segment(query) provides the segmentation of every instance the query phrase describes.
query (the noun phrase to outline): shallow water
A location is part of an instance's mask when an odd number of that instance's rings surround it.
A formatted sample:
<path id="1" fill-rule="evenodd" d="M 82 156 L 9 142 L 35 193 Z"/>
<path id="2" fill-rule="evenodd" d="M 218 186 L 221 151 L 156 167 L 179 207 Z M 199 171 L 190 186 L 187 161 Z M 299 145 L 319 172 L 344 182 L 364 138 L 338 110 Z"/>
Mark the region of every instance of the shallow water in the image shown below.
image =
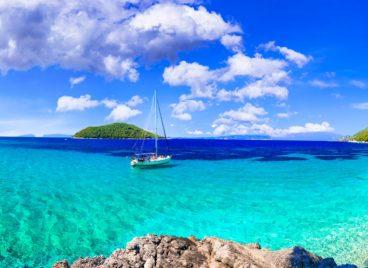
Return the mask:
<path id="1" fill-rule="evenodd" d="M 368 145 L 324 142 L 249 141 L 215 140 L 169 140 L 174 159 L 172 166 L 166 168 L 139 170 L 129 167 L 129 156 L 134 141 L 15 138 L 0 140 L 0 267 L 48 267 L 58 259 L 73 260 L 80 256 L 110 254 L 116 247 L 122 247 L 135 236 L 151 233 L 187 236 L 217 236 L 242 242 L 259 242 L 262 246 L 277 249 L 298 244 L 324 257 L 333 256 L 338 263 L 350 262 L 362 264 L 368 254 L 367 244 L 368 240 Z"/>

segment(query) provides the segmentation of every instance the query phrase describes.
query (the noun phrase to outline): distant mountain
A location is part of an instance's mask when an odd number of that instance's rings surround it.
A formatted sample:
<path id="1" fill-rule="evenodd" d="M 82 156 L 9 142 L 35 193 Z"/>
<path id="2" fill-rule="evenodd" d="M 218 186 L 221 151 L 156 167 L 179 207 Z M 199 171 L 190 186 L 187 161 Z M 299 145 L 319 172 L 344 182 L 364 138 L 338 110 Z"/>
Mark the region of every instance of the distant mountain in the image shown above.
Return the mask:
<path id="1" fill-rule="evenodd" d="M 335 133 L 321 132 L 317 133 L 302 133 L 296 134 L 280 137 L 273 137 L 266 135 L 235 135 L 223 136 L 211 137 L 209 138 L 218 139 L 227 139 L 248 140 L 294 140 L 327 141 L 336 141 L 340 140 L 343 136 Z"/>
<path id="2" fill-rule="evenodd" d="M 64 134 L 45 134 L 47 135 L 43 135 L 43 137 L 48 138 L 65 138 L 72 137 L 72 135 Z"/>
<path id="3" fill-rule="evenodd" d="M 22 134 L 24 135 L 20 135 L 16 137 L 32 137 L 32 138 L 37 136 L 33 135 L 35 134 Z"/>
<path id="4" fill-rule="evenodd" d="M 283 137 L 278 138 L 274 138 L 272 139 L 283 140 L 292 140 L 321 141 L 336 141 L 341 140 L 341 139 L 343 136 L 339 134 L 327 132 L 317 132 L 313 133 L 304 133 L 294 134 Z"/>
<path id="5" fill-rule="evenodd" d="M 267 135 L 230 135 L 226 136 L 214 137 L 217 139 L 226 139 L 243 140 L 267 140 L 271 139 L 271 137 Z"/>
<path id="6" fill-rule="evenodd" d="M 88 127 L 74 134 L 74 137 L 79 138 L 114 138 L 118 139 L 131 138 L 140 138 L 144 137 L 149 138 L 155 137 L 155 134 L 147 131 L 134 125 L 125 123 L 113 123 L 108 125 Z"/>
<path id="7" fill-rule="evenodd" d="M 368 128 L 365 129 L 360 131 L 354 135 L 350 137 L 346 138 L 349 140 L 354 141 L 364 142 L 368 142 Z"/>

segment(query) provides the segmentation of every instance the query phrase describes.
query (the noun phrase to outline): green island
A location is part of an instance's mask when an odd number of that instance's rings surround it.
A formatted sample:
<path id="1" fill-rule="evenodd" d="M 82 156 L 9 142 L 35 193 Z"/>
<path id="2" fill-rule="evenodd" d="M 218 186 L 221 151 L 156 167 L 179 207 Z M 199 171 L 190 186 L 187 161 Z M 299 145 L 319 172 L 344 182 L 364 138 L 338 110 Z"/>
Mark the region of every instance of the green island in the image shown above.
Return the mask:
<path id="1" fill-rule="evenodd" d="M 350 141 L 364 142 L 368 142 L 368 128 L 365 129 L 360 131 L 354 135 L 350 137 L 349 138 Z"/>
<path id="2" fill-rule="evenodd" d="M 131 124 L 123 123 L 113 123 L 109 124 L 100 126 L 94 126 L 88 127 L 76 133 L 75 133 L 73 137 L 78 138 L 101 138 L 124 139 L 129 139 L 127 138 L 136 139 L 143 138 L 143 137 L 147 138 L 151 138 L 155 137 L 155 134 L 145 130 L 141 128 Z"/>

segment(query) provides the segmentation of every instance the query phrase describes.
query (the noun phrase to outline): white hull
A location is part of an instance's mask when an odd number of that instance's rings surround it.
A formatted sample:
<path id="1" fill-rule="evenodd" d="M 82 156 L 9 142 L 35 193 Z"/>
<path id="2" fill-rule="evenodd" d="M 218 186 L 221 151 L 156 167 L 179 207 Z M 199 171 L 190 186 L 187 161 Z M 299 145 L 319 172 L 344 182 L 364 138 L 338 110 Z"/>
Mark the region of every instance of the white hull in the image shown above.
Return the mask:
<path id="1" fill-rule="evenodd" d="M 138 159 L 133 159 L 131 162 L 131 166 L 136 167 L 148 167 L 161 165 L 168 164 L 171 160 L 171 156 L 167 156 L 163 157 L 159 157 L 155 159 L 147 159 L 143 161 L 139 161 Z"/>

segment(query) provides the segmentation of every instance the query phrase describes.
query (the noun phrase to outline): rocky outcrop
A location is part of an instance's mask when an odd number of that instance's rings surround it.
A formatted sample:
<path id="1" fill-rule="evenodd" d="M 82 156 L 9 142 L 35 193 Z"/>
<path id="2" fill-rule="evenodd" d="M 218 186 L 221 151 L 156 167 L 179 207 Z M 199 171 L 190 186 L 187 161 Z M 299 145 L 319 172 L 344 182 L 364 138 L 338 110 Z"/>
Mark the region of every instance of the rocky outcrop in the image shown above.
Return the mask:
<path id="1" fill-rule="evenodd" d="M 61 261 L 55 264 L 52 268 L 117 268 L 140 267 L 144 268 L 163 267 L 173 267 L 182 268 L 186 267 L 211 268 L 227 268 L 231 267 L 240 268 L 310 268 L 357 267 L 353 265 L 347 265 L 337 266 L 335 262 L 332 258 L 322 258 L 309 252 L 301 247 L 296 247 L 275 251 L 264 249 L 258 244 L 241 244 L 216 238 L 207 238 L 200 240 L 193 237 L 187 238 L 182 238 L 171 236 L 163 236 L 149 235 L 144 237 L 136 238 L 127 245 L 126 249 L 119 249 L 113 252 L 111 256 L 107 258 L 102 256 L 82 258 L 77 260 L 70 266 L 67 261 Z"/>

